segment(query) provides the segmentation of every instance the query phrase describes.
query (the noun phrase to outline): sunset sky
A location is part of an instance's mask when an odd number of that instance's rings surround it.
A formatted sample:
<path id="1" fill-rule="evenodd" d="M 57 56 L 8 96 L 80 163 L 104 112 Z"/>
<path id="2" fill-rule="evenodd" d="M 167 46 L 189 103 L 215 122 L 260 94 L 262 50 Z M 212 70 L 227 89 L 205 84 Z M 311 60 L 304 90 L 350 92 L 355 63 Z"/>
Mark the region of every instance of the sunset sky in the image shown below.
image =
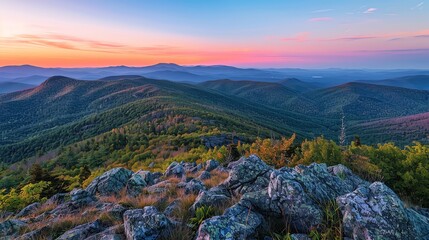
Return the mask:
<path id="1" fill-rule="evenodd" d="M 221 64 L 245 67 L 287 67 L 320 68 L 336 67 L 351 68 L 429 68 L 429 1 L 415 0 L 319 0 L 282 1 L 202 0 L 142 0 L 138 1 L 86 0 L 0 0 L 0 65 L 14 65 L 29 64 L 47 67 L 59 67 L 106 66 L 119 65 L 140 66 L 164 62 L 171 62 L 187 65 L 206 64 Z"/>

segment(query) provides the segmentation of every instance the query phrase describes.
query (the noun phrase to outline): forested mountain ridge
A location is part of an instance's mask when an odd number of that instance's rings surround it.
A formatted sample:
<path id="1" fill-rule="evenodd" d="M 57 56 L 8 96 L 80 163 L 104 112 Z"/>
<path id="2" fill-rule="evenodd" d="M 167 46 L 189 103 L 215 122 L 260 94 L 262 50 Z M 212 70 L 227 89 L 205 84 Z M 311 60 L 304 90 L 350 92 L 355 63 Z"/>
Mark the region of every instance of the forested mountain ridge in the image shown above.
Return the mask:
<path id="1" fill-rule="evenodd" d="M 402 200 L 386 186 L 392 187 L 400 197 L 419 206 L 429 206 L 425 157 L 429 147 L 411 140 L 427 142 L 421 127 L 426 121 L 427 113 L 404 117 L 400 116 L 426 110 L 428 92 L 360 83 L 352 83 L 330 88 L 300 91 L 288 88 L 288 84 L 247 81 L 216 80 L 195 85 L 147 78 L 136 75 L 106 77 L 97 81 L 85 81 L 59 76 L 49 78 L 38 87 L 0 96 L 0 163 L 0 212 L 11 211 L 12 220 L 4 221 L 20 231 L 6 234 L 30 234 L 36 236 L 70 236 L 88 227 L 92 231 L 104 231 L 107 227 L 129 225 L 127 218 L 115 218 L 112 212 L 154 206 L 175 218 L 185 227 L 173 228 L 175 232 L 185 231 L 184 237 L 208 234 L 201 222 L 215 215 L 231 219 L 228 211 L 241 211 L 244 202 L 249 201 L 273 215 L 278 211 L 264 204 L 267 190 L 274 191 L 267 182 L 288 180 L 291 175 L 304 178 L 295 183 L 317 185 L 315 192 L 297 191 L 299 198 L 312 194 L 319 194 L 318 187 L 329 189 L 329 203 L 309 204 L 314 215 L 320 216 L 315 224 L 318 230 L 303 228 L 292 231 L 331 239 L 351 234 L 342 230 L 343 221 L 335 201 L 349 201 L 347 197 L 358 185 L 365 191 L 375 190 L 380 198 L 387 196 L 396 203 L 377 202 L 387 213 L 401 211 L 410 227 L 420 227 L 425 225 L 422 213 L 401 207 Z M 208 204 L 219 201 L 205 200 L 205 193 L 228 200 L 223 207 L 207 208 Z M 252 231 L 248 234 L 280 236 L 286 230 L 274 228 Z M 346 120 L 344 139 L 335 144 L 341 132 L 341 117 L 343 113 Z M 73 218 L 77 205 L 79 209 L 90 209 L 85 218 Z M 247 189 L 256 192 L 265 199 L 246 194 L 230 194 Z M 392 229 L 404 235 L 411 234 L 407 227 Z M 392 140 L 408 147 L 400 148 L 391 143 L 380 144 Z M 117 234 L 129 236 L 129 230 L 118 230 Z M 251 217 L 257 219 L 260 210 L 253 210 Z M 412 131 L 416 134 L 401 135 L 401 131 Z M 334 218 L 326 221 L 321 218 L 328 214 Z M 28 224 L 24 222 L 20 226 L 22 219 L 33 219 Z M 374 147 L 364 143 L 381 143 Z M 357 175 L 352 174 L 344 165 L 352 169 Z M 236 185 L 243 178 L 244 185 Z M 281 204 L 273 198 L 272 204 Z M 304 215 L 298 219 L 311 219 Z M 413 232 L 417 237 L 423 233 Z M 319 214 L 319 207 L 325 212 Z M 323 193 L 321 199 L 327 199 Z"/>

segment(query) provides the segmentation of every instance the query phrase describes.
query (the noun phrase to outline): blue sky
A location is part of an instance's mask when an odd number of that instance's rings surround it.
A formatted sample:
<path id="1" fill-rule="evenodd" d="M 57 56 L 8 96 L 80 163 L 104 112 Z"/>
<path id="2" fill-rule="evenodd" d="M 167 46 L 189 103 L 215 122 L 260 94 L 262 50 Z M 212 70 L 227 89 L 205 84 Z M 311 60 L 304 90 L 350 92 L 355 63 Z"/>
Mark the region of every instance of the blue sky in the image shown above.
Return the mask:
<path id="1" fill-rule="evenodd" d="M 160 62 L 176 62 L 180 64 L 225 64 L 256 67 L 323 67 L 408 68 L 427 68 L 429 61 L 429 3 L 421 0 L 363 1 L 240 1 L 219 0 L 215 1 L 169 1 L 165 0 L 147 1 L 78 0 L 68 1 L 41 0 L 37 1 L 24 0 L 20 1 L 2 1 L 0 12 L 0 65 L 25 63 L 48 66 L 142 65 Z"/>

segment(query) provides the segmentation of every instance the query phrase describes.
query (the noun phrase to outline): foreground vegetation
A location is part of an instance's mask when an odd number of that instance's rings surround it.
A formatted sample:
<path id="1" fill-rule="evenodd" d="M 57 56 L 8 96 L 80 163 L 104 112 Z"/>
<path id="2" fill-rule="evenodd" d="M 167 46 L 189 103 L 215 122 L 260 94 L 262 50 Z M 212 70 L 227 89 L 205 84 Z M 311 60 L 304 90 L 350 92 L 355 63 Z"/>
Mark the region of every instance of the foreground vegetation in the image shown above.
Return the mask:
<path id="1" fill-rule="evenodd" d="M 356 138 L 349 146 L 339 147 L 334 141 L 319 137 L 313 140 L 305 140 L 300 144 L 295 143 L 295 135 L 277 140 L 269 138 L 264 139 L 258 138 L 251 144 L 241 143 L 224 145 L 220 147 L 208 148 L 201 145 L 199 135 L 178 135 L 178 139 L 172 138 L 151 139 L 148 135 L 136 139 L 127 134 L 131 129 L 125 130 L 115 130 L 97 139 L 93 139 L 62 149 L 56 157 L 41 164 L 33 164 L 29 171 L 29 177 L 24 173 L 4 169 L 3 174 L 7 172 L 12 173 L 1 180 L 2 186 L 9 185 L 0 192 L 0 211 L 15 211 L 24 207 L 32 202 L 43 201 L 55 193 L 69 191 L 77 187 L 85 187 L 96 177 L 111 168 L 121 166 L 134 170 L 145 169 L 153 171 L 163 171 L 173 161 L 200 162 L 214 158 L 225 164 L 244 155 L 257 154 L 269 164 L 278 168 L 285 166 L 293 167 L 299 164 L 324 163 L 328 165 L 343 164 L 350 168 L 361 177 L 370 181 L 383 181 L 402 197 L 407 203 L 429 207 L 429 146 L 416 142 L 411 145 L 401 149 L 392 143 L 380 144 L 376 146 L 360 145 L 360 139 Z M 218 134 L 217 128 L 205 128 L 205 134 Z M 11 180 L 23 179 L 21 183 L 7 182 Z M 178 117 L 171 121 L 180 122 L 182 118 Z M 190 127 L 184 124 L 183 128 Z M 146 129 L 151 129 L 149 124 Z"/>

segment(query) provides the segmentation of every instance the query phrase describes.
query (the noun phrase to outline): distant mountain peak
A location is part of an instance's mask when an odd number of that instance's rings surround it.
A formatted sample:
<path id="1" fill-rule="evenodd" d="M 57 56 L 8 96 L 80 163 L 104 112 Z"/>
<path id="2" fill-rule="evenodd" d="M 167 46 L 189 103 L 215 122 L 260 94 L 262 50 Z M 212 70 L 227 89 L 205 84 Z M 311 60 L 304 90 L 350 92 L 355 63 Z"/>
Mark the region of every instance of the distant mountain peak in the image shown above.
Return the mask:
<path id="1" fill-rule="evenodd" d="M 49 86 L 53 84 L 62 83 L 69 83 L 79 81 L 68 77 L 62 76 L 53 76 L 51 77 L 50 77 L 41 84 L 41 86 Z"/>
<path id="2" fill-rule="evenodd" d="M 173 63 L 159 63 L 155 64 L 148 67 L 158 67 L 162 66 L 175 67 L 181 67 L 180 65 Z"/>

